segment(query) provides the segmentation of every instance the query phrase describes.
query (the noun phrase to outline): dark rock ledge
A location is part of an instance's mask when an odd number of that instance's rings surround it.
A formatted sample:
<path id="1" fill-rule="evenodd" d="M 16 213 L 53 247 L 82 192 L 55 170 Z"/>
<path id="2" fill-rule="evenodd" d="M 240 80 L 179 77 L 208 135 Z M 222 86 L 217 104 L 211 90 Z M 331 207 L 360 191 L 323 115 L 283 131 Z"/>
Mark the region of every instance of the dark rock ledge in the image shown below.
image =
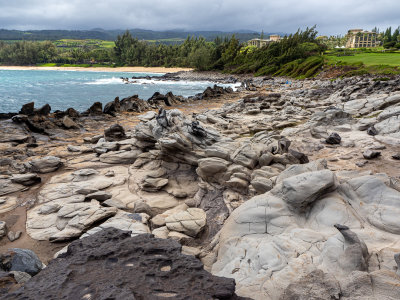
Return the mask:
<path id="1" fill-rule="evenodd" d="M 14 292 L 4 295 L 0 299 L 34 299 L 68 299 L 72 300 L 81 299 L 122 299 L 126 300 L 141 299 L 245 299 L 235 295 L 235 280 L 214 276 L 203 269 L 202 263 L 196 258 L 181 253 L 181 245 L 176 241 L 164 239 L 158 239 L 149 234 L 145 234 L 131 237 L 130 232 L 110 228 L 83 239 L 77 240 L 70 244 L 68 251 L 52 261 L 48 266 L 30 280 L 21 288 Z"/>

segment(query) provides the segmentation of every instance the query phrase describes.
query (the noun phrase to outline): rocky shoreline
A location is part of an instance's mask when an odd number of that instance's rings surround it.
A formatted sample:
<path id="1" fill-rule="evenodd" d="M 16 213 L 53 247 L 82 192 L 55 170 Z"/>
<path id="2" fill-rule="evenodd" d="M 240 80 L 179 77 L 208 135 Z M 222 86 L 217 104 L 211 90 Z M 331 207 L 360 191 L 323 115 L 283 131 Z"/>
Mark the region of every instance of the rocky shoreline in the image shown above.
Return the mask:
<path id="1" fill-rule="evenodd" d="M 365 77 L 357 77 L 334 80 L 289 80 L 282 78 L 253 78 L 216 75 L 208 80 L 243 81 L 242 87 L 236 92 L 216 86 L 193 98 L 156 94 L 147 101 L 134 97 L 114 100 L 103 107 L 96 103 L 83 114 L 72 110 L 51 113 L 48 106 L 36 110 L 32 104 L 26 106 L 11 120 L 1 121 L 0 154 L 0 289 L 6 293 L 3 299 L 35 299 L 40 294 L 51 298 L 57 290 L 61 299 L 96 298 L 107 294 L 105 287 L 118 286 L 108 297 L 131 299 L 144 297 L 184 299 L 322 299 L 398 299 L 400 295 L 400 218 L 400 179 L 399 175 L 400 141 L 400 77 L 387 80 Z M 139 276 L 127 284 L 121 275 L 139 267 L 141 276 L 154 284 L 149 289 Z M 165 77 L 185 79 L 210 75 L 181 73 Z M 77 274 L 83 267 L 86 271 L 87 289 L 80 288 L 83 277 Z M 183 273 L 190 278 L 203 278 L 192 282 L 180 279 Z M 127 254 L 134 244 L 141 254 Z M 25 250 L 7 251 L 11 248 L 32 249 L 38 256 Z M 24 255 L 31 258 L 21 261 Z"/>

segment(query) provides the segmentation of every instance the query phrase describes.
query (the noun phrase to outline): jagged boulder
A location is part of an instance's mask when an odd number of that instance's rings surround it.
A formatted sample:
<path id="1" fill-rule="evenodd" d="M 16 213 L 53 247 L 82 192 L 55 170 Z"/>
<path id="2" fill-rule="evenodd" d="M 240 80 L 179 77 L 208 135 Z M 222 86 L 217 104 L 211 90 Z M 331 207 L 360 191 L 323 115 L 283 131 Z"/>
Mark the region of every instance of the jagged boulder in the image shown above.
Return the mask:
<path id="1" fill-rule="evenodd" d="M 117 97 L 113 100 L 115 101 L 108 102 L 104 107 L 104 108 L 103 112 L 106 114 L 109 114 L 113 116 L 118 112 L 120 112 L 121 108 L 120 101 L 119 102 L 119 97 Z"/>
<path id="2" fill-rule="evenodd" d="M 43 105 L 40 109 L 35 110 L 35 114 L 36 113 L 40 115 L 47 116 L 51 111 L 51 106 L 48 104 Z"/>
<path id="3" fill-rule="evenodd" d="M 21 109 L 19 113 L 19 114 L 26 115 L 33 115 L 34 113 L 34 102 L 29 102 L 31 103 L 24 104 Z"/>
<path id="4" fill-rule="evenodd" d="M 91 115 L 97 115 L 102 114 L 102 103 L 100 102 L 95 102 L 87 111 L 88 114 Z"/>
<path id="5" fill-rule="evenodd" d="M 151 107 L 148 102 L 139 98 L 138 95 L 133 95 L 133 96 L 125 98 L 123 98 L 120 102 L 120 111 L 137 112 L 144 112 L 150 109 Z"/>

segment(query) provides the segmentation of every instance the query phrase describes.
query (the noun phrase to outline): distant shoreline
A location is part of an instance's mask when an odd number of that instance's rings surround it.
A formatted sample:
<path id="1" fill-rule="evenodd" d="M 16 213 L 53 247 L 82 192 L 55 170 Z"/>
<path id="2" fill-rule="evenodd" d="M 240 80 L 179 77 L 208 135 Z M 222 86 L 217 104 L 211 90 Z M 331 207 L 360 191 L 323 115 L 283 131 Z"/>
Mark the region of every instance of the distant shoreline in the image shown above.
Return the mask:
<path id="1" fill-rule="evenodd" d="M 127 72 L 150 73 L 173 73 L 183 71 L 189 71 L 194 70 L 189 68 L 176 68 L 154 67 L 117 67 L 113 68 L 107 67 L 51 67 L 29 66 L 0 66 L 0 70 L 43 70 L 66 71 L 86 71 L 109 72 Z"/>

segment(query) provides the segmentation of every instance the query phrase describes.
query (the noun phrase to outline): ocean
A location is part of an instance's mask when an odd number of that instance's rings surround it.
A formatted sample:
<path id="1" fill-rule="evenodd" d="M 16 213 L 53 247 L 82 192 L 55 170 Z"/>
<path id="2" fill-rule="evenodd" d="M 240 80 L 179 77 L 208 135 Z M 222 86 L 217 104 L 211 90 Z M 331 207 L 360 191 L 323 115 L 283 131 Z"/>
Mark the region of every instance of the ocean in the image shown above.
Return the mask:
<path id="1" fill-rule="evenodd" d="M 163 74 L 139 73 L 127 73 L 87 71 L 67 71 L 45 70 L 0 70 L 0 113 L 14 112 L 18 112 L 23 104 L 34 101 L 36 109 L 47 103 L 51 105 L 52 111 L 59 110 L 64 110 L 71 107 L 79 111 L 83 111 L 90 107 L 94 102 L 98 101 L 104 104 L 113 100 L 117 95 L 120 99 L 137 94 L 141 99 L 148 99 L 156 92 L 165 93 L 172 91 L 174 95 L 191 96 L 201 92 L 209 86 L 214 86 L 213 82 L 200 81 L 194 82 L 178 81 L 160 81 L 144 79 L 137 79 L 135 84 L 124 84 L 120 77 L 160 76 Z"/>

